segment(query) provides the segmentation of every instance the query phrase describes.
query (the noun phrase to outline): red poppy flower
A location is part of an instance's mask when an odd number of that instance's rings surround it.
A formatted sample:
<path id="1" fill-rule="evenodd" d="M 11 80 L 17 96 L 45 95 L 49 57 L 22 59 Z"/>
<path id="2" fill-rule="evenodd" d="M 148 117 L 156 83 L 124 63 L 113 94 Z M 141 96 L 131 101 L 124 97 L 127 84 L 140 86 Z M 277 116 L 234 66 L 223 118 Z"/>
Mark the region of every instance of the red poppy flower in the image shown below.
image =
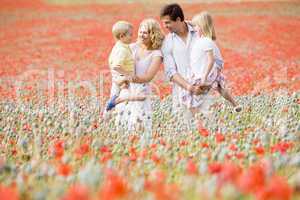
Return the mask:
<path id="1" fill-rule="evenodd" d="M 237 165 L 231 162 L 228 162 L 223 164 L 222 169 L 218 176 L 219 180 L 221 185 L 228 182 L 231 183 L 235 183 L 237 182 L 240 175 L 242 171 L 242 169 Z"/>
<path id="2" fill-rule="evenodd" d="M 113 170 L 110 169 L 106 171 L 106 176 L 102 186 L 99 193 L 99 198 L 102 200 L 110 199 L 111 200 L 123 198 L 128 194 L 129 190 L 129 188 L 125 180 L 120 176 Z"/>
<path id="3" fill-rule="evenodd" d="M 161 145 L 165 146 L 166 144 L 165 140 L 161 138 L 159 141 Z"/>
<path id="4" fill-rule="evenodd" d="M 113 157 L 113 156 L 111 152 L 107 152 L 109 153 L 106 153 L 103 155 L 102 156 L 100 159 L 100 163 L 105 163 Z"/>
<path id="5" fill-rule="evenodd" d="M 257 155 L 264 155 L 265 153 L 265 151 L 263 147 L 261 146 L 256 146 L 258 147 L 254 147 L 254 150 Z"/>
<path id="6" fill-rule="evenodd" d="M 144 184 L 144 186 L 145 190 L 146 190 L 153 193 L 154 195 L 154 199 L 159 200 L 166 200 L 170 199 L 174 200 L 178 199 L 179 193 L 178 187 L 174 184 L 167 184 L 165 181 L 165 175 L 163 172 L 159 171 L 157 171 L 151 176 L 151 180 L 146 180 Z"/>
<path id="7" fill-rule="evenodd" d="M 69 176 L 71 173 L 72 169 L 70 165 L 62 163 L 62 164 L 59 165 L 58 169 L 58 173 L 63 176 Z"/>
<path id="8" fill-rule="evenodd" d="M 80 185 L 74 185 L 69 188 L 67 193 L 66 193 L 62 199 L 63 200 L 89 200 L 91 199 L 87 187 Z"/>
<path id="9" fill-rule="evenodd" d="M 110 151 L 109 147 L 105 146 L 101 146 L 103 147 L 100 147 L 100 151 L 103 153 L 105 153 L 110 152 Z"/>
<path id="10" fill-rule="evenodd" d="M 81 145 L 80 146 L 77 150 L 76 148 L 76 154 L 80 157 L 84 156 L 85 154 L 89 153 L 90 149 L 90 148 L 89 144 L 85 143 Z"/>
<path id="11" fill-rule="evenodd" d="M 259 139 L 255 139 L 252 141 L 254 145 L 256 145 L 261 141 Z"/>
<path id="12" fill-rule="evenodd" d="M 276 176 L 274 176 L 269 180 L 269 184 L 264 188 L 257 192 L 256 197 L 257 195 L 257 200 L 288 200 L 292 199 L 293 190 L 286 180 L 282 177 Z"/>
<path id="13" fill-rule="evenodd" d="M 209 135 L 209 131 L 206 129 L 202 127 L 198 127 L 198 131 L 200 135 L 204 137 L 208 137 Z"/>
<path id="14" fill-rule="evenodd" d="M 238 186 L 242 192 L 246 193 L 250 193 L 255 192 L 264 187 L 265 183 L 265 173 L 264 169 L 261 165 L 257 164 L 254 165 L 248 168 L 248 170 L 244 171 L 242 175 L 239 177 Z"/>
<path id="15" fill-rule="evenodd" d="M 157 145 L 158 144 L 153 143 L 149 146 L 153 149 L 156 149 Z"/>
<path id="16" fill-rule="evenodd" d="M 217 143 L 221 143 L 221 142 L 225 141 L 225 136 L 221 133 L 216 133 L 215 138 L 216 136 L 216 141 Z"/>
<path id="17" fill-rule="evenodd" d="M 134 154 L 130 154 L 130 161 L 136 161 L 138 157 L 136 153 L 132 153 Z"/>
<path id="18" fill-rule="evenodd" d="M 276 152 L 280 152 L 281 154 L 285 154 L 289 149 L 293 147 L 293 143 L 291 142 L 280 142 L 276 144 L 271 147 L 271 151 L 272 153 Z"/>
<path id="19" fill-rule="evenodd" d="M 245 158 L 245 154 L 242 152 L 236 152 L 235 155 L 236 158 L 241 159 Z"/>
<path id="20" fill-rule="evenodd" d="M 3 200 L 18 200 L 19 198 L 19 196 L 15 188 L 14 187 L 10 187 L 2 186 L 0 183 L 0 199 Z"/>
<path id="21" fill-rule="evenodd" d="M 144 160 L 146 158 L 148 154 L 148 150 L 147 149 L 143 149 L 141 152 L 141 156 Z"/>
<path id="22" fill-rule="evenodd" d="M 197 166 L 192 160 L 188 160 L 187 164 L 186 165 L 186 170 L 189 175 L 196 175 L 198 172 Z"/>
<path id="23" fill-rule="evenodd" d="M 158 155 L 154 153 L 153 153 L 151 157 L 151 160 L 157 164 L 160 162 L 160 159 Z"/>
<path id="24" fill-rule="evenodd" d="M 235 144 L 231 144 L 229 147 L 230 150 L 233 151 L 237 151 L 238 149 L 236 145 Z"/>
<path id="25" fill-rule="evenodd" d="M 131 135 L 129 136 L 129 140 L 132 144 L 133 143 L 139 139 L 140 138 L 136 135 Z"/>
<path id="26" fill-rule="evenodd" d="M 183 141 L 180 141 L 179 145 L 181 146 L 185 146 L 189 143 L 185 140 L 181 140 Z"/>
<path id="27" fill-rule="evenodd" d="M 61 159 L 64 154 L 64 142 L 61 140 L 59 140 L 55 142 L 53 152 L 56 159 Z"/>
<path id="28" fill-rule="evenodd" d="M 202 148 L 208 148 L 209 146 L 209 144 L 205 142 L 203 142 L 200 144 Z"/>
<path id="29" fill-rule="evenodd" d="M 215 162 L 211 163 L 208 165 L 208 171 L 212 174 L 216 174 L 221 172 L 222 168 L 223 167 L 221 163 Z"/>

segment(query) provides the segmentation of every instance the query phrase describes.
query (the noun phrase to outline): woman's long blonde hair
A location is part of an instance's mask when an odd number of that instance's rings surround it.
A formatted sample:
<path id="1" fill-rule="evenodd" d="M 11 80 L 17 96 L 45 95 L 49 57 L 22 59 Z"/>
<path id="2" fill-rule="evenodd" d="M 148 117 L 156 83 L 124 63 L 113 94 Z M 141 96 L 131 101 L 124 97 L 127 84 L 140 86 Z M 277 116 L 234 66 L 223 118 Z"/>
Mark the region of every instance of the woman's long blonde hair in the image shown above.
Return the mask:
<path id="1" fill-rule="evenodd" d="M 149 47 L 153 50 L 162 48 L 161 47 L 164 39 L 164 35 L 161 28 L 159 23 L 154 19 L 150 18 L 143 20 L 140 25 L 140 27 L 144 25 L 149 32 L 151 42 L 151 46 Z"/>
<path id="2" fill-rule="evenodd" d="M 211 38 L 212 40 L 216 40 L 216 36 L 213 21 L 211 15 L 206 11 L 204 11 L 194 16 L 192 20 L 192 24 L 194 25 L 198 25 L 201 29 L 203 36 Z"/>

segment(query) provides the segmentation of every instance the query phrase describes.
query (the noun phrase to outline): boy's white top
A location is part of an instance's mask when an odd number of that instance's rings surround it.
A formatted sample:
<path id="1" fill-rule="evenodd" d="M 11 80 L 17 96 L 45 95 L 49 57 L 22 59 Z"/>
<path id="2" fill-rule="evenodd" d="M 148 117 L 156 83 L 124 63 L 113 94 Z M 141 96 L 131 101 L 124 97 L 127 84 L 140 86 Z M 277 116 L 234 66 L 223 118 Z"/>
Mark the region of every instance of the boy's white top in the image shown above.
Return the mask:
<path id="1" fill-rule="evenodd" d="M 164 66 L 165 68 L 165 73 L 166 77 L 170 80 L 174 74 L 179 73 L 185 80 L 189 81 L 191 75 L 190 58 L 191 50 L 198 37 L 197 33 L 191 25 L 187 23 L 188 29 L 187 42 L 183 41 L 176 33 L 169 33 L 166 37 L 163 43 L 162 49 Z M 172 94 L 173 100 L 173 106 L 178 106 L 182 104 L 180 96 L 186 91 L 176 84 L 173 84 Z"/>
<path id="2" fill-rule="evenodd" d="M 211 50 L 213 51 L 213 53 L 214 59 L 220 61 L 218 62 L 223 62 L 223 58 L 222 57 L 219 49 L 215 42 L 211 39 L 207 37 L 201 37 L 197 38 L 192 48 L 190 56 L 191 66 L 192 75 L 192 79 L 203 79 L 208 65 L 208 61 L 207 52 Z M 211 84 L 216 78 L 218 74 L 218 68 L 220 68 L 220 66 L 218 66 L 217 62 L 214 62 L 213 68 L 207 78 L 207 84 Z"/>

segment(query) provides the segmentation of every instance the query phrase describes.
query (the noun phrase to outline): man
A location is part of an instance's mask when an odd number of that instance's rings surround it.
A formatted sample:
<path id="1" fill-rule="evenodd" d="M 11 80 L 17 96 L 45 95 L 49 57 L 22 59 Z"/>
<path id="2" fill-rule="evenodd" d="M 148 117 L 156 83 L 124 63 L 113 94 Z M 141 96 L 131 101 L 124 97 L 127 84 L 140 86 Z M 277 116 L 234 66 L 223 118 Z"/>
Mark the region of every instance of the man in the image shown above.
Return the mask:
<path id="1" fill-rule="evenodd" d="M 160 17 L 164 27 L 170 32 L 166 37 L 163 44 L 162 49 L 163 56 L 166 76 L 170 81 L 174 83 L 172 91 L 173 101 L 173 109 L 181 108 L 183 104 L 180 97 L 181 97 L 183 93 L 190 92 L 196 95 L 204 94 L 209 88 L 209 86 L 191 85 L 188 81 L 191 74 L 190 61 L 190 54 L 192 46 L 194 42 L 198 37 L 196 32 L 192 26 L 184 20 L 184 16 L 182 8 L 177 4 L 168 4 L 161 9 Z"/>

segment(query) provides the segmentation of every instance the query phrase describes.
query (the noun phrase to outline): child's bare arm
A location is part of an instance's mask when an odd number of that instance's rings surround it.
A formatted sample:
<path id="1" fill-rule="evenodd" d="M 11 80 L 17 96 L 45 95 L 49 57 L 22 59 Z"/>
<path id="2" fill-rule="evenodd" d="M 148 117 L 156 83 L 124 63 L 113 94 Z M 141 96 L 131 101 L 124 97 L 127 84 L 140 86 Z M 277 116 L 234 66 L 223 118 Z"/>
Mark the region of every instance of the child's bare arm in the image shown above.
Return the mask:
<path id="1" fill-rule="evenodd" d="M 205 83 L 209 74 L 211 71 L 213 67 L 214 63 L 214 57 L 213 52 L 214 51 L 210 50 L 208 51 L 207 52 L 208 64 L 205 72 L 203 78 L 203 82 L 201 83 Z"/>

